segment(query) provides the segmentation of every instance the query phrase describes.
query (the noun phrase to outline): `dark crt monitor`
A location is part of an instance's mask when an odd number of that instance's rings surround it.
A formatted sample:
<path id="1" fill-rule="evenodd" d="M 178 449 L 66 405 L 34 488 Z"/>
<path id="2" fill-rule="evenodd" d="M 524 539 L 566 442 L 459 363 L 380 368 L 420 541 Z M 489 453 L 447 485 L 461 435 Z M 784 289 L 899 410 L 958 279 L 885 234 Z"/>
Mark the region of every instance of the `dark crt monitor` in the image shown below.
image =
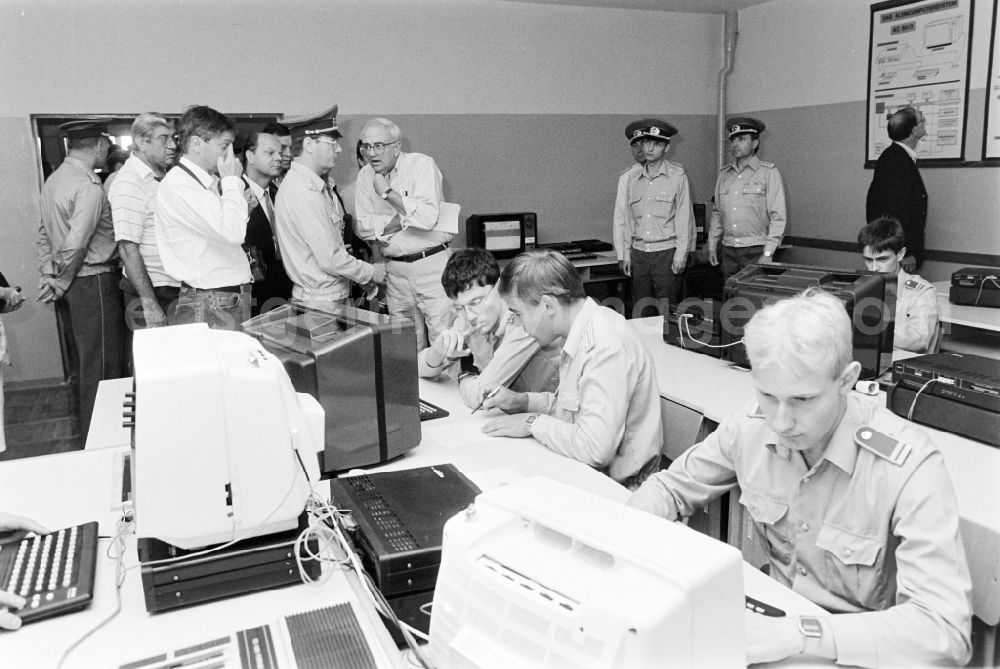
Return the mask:
<path id="1" fill-rule="evenodd" d="M 288 304 L 259 316 L 244 324 L 244 331 L 255 337 L 282 362 L 296 391 L 311 394 L 325 411 L 325 439 L 320 461 L 321 473 L 325 479 L 347 469 L 377 464 L 390 460 L 417 446 L 421 440 L 415 332 L 411 321 L 348 306 L 337 306 L 322 310 Z"/>
<path id="2" fill-rule="evenodd" d="M 510 259 L 527 250 L 535 248 L 537 241 L 537 215 L 531 212 L 520 212 L 519 213 L 473 214 L 466 219 L 466 245 L 471 248 L 482 248 L 488 250 L 498 259 Z"/>
<path id="3" fill-rule="evenodd" d="M 896 276 L 861 270 L 828 268 L 800 265 L 776 263 L 768 265 L 752 265 L 732 276 L 725 283 L 723 304 L 720 315 L 722 344 L 731 344 L 742 339 L 745 325 L 758 309 L 780 299 L 793 296 L 811 287 L 818 287 L 833 294 L 843 302 L 852 323 L 854 357 L 862 366 L 861 379 L 873 379 L 891 367 L 896 296 Z M 742 366 L 750 367 L 744 347 L 741 343 L 724 349 L 724 358 Z"/>

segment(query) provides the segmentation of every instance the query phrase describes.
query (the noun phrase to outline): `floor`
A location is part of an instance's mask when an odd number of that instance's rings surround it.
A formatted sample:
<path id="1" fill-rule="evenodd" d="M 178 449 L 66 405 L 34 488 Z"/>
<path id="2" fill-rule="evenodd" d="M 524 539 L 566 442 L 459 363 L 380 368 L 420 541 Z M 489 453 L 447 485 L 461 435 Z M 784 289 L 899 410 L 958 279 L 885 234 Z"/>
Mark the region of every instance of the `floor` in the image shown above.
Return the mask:
<path id="1" fill-rule="evenodd" d="M 79 450 L 83 449 L 86 435 L 81 433 L 78 411 L 79 407 L 72 386 L 58 381 L 4 384 L 4 421 L 7 445 L 7 451 L 0 453 L 0 461 Z"/>

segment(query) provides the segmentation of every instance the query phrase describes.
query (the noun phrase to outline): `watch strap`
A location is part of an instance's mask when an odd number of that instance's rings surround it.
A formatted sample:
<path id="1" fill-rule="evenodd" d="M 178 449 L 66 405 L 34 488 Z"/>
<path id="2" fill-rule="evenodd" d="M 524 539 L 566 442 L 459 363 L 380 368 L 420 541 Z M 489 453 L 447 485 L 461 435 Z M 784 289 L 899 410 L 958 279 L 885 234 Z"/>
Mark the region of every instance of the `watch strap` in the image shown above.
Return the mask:
<path id="1" fill-rule="evenodd" d="M 811 616 L 800 616 L 798 624 L 799 631 L 803 638 L 803 646 L 802 653 L 811 655 L 816 654 L 822 641 L 823 633 L 823 627 L 821 622 L 818 618 Z"/>

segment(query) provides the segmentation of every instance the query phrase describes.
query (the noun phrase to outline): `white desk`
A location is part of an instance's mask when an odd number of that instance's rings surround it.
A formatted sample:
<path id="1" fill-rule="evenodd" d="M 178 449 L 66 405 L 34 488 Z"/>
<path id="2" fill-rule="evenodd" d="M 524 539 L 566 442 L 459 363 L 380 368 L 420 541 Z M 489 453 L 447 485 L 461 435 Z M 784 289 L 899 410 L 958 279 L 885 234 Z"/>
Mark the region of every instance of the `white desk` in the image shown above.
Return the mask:
<path id="1" fill-rule="evenodd" d="M 126 574 L 122 614 L 73 653 L 67 667 L 111 666 L 121 661 L 138 659 L 159 651 L 207 640 L 235 630 L 275 621 L 280 615 L 328 605 L 357 593 L 353 577 L 339 572 L 325 587 L 293 586 L 152 615 L 146 613 L 137 569 Z M 448 418 L 424 422 L 420 447 L 376 469 L 397 469 L 452 462 L 483 489 L 540 474 L 622 502 L 628 492 L 611 479 L 582 464 L 549 451 L 532 439 L 488 438 L 478 430 L 492 416 L 484 411 L 473 415 L 461 402 L 453 381 L 421 381 L 420 396 L 452 413 Z M 98 519 L 102 536 L 113 534 L 115 517 L 110 508 L 116 482 L 115 459 L 124 449 L 109 447 L 0 463 L 1 509 L 33 515 L 52 528 Z M 113 562 L 102 558 L 99 562 L 95 602 L 87 611 L 30 624 L 15 634 L 3 634 L 0 654 L 5 666 L 54 666 L 64 647 L 114 609 Z M 822 613 L 816 606 L 746 564 L 743 573 L 747 592 L 788 612 Z M 120 391 L 119 402 L 131 383 L 104 383 L 100 392 Z M 109 415 L 95 415 L 93 420 L 120 423 L 117 408 Z M 134 540 L 130 540 L 125 565 L 135 565 Z M 781 667 L 812 666 L 807 664 L 786 662 Z M 385 643 L 384 631 L 379 625 L 379 643 Z M 109 397 L 105 406 L 116 405 Z M 641 592 L 622 596 L 641 597 Z"/>
<path id="2" fill-rule="evenodd" d="M 951 284 L 950 280 L 934 282 L 939 310 L 939 317 L 942 322 L 995 332 L 1000 332 L 1000 308 L 982 307 L 952 304 L 949 299 L 949 293 Z"/>

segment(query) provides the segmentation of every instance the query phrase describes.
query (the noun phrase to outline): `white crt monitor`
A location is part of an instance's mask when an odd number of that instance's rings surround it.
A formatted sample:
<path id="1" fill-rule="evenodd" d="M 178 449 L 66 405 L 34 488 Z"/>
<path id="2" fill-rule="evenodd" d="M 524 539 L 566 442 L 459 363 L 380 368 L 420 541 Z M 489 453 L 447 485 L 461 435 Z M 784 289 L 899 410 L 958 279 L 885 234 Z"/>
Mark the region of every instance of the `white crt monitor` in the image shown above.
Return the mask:
<path id="1" fill-rule="evenodd" d="M 744 595 L 741 552 L 686 527 L 540 476 L 482 493 L 477 498 L 473 509 L 451 518 L 445 526 L 442 559 L 433 602 L 430 632 L 430 657 L 438 669 L 580 668 L 593 669 L 646 669 L 652 667 L 745 667 Z"/>
<path id="2" fill-rule="evenodd" d="M 316 454 L 322 447 L 324 430 L 323 410 L 311 395 L 296 393 L 281 362 L 263 348 L 259 341 L 242 333 L 210 329 L 203 323 L 135 331 L 134 346 L 135 423 L 132 446 L 132 475 L 137 537 L 157 539 L 187 550 L 295 528 L 311 490 L 310 483 L 320 480 Z"/>

